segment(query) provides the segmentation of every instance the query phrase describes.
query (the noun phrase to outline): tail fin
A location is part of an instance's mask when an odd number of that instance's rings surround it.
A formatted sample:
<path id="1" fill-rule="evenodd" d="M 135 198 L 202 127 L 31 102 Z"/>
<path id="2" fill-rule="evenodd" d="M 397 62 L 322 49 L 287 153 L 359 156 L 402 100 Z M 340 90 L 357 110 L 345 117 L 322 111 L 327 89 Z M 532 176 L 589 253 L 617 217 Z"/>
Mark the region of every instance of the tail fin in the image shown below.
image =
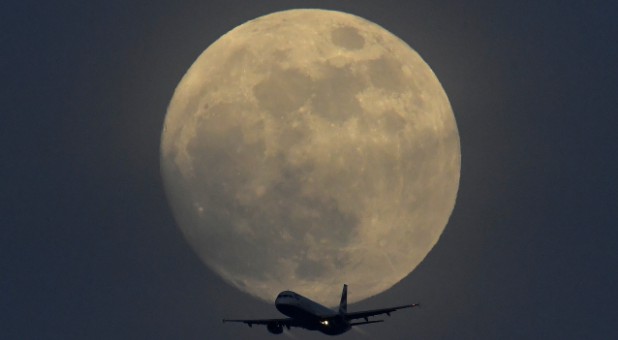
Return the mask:
<path id="1" fill-rule="evenodd" d="M 344 284 L 340 302 L 339 307 L 339 313 L 342 315 L 347 313 L 347 284 Z"/>

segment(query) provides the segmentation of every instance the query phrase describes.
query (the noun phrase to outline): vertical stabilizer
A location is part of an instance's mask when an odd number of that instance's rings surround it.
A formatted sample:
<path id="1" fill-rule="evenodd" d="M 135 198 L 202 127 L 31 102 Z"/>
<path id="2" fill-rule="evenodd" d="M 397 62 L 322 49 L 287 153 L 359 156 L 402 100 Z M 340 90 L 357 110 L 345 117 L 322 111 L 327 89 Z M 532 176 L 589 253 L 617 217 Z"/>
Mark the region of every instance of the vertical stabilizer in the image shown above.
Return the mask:
<path id="1" fill-rule="evenodd" d="M 347 284 L 344 284 L 339 307 L 339 314 L 343 315 L 347 313 Z"/>

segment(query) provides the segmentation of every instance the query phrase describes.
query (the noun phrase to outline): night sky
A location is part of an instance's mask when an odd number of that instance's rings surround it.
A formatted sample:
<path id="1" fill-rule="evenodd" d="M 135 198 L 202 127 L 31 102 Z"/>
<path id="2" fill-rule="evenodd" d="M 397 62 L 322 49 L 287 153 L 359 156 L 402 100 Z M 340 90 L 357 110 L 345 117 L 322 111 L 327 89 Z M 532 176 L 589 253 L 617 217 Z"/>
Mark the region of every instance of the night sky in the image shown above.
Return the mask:
<path id="1" fill-rule="evenodd" d="M 349 307 L 351 311 L 420 301 L 422 308 L 396 312 L 385 322 L 346 333 L 340 339 L 618 339 L 618 231 L 616 227 L 618 156 L 618 66 L 617 21 L 618 7 L 607 1 L 566 2 L 552 1 L 183 1 L 8 1 L 0 5 L 0 71 L 2 75 L 0 141 L 2 147 L 0 225 L 0 338 L 8 339 L 272 339 L 264 327 L 220 323 L 223 317 L 264 318 L 281 316 L 273 306 L 230 287 L 200 262 L 176 226 L 164 193 L 159 168 L 160 135 L 167 106 L 181 77 L 201 52 L 220 36 L 245 21 L 279 10 L 303 7 L 341 10 L 372 20 L 407 42 L 434 70 L 449 97 L 459 128 L 462 151 L 461 183 L 454 212 L 438 244 L 414 272 L 387 292 Z M 293 328 L 293 338 L 318 340 L 326 335 Z"/>

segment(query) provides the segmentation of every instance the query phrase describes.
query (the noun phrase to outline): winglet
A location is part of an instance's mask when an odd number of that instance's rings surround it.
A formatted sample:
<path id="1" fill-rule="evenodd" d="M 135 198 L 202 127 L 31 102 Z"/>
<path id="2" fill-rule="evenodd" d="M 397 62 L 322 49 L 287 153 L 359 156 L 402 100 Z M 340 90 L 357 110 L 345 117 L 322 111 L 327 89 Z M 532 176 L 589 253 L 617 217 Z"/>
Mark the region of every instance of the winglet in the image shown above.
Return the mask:
<path id="1" fill-rule="evenodd" d="M 344 284 L 339 307 L 339 314 L 343 315 L 347 313 L 347 284 Z"/>

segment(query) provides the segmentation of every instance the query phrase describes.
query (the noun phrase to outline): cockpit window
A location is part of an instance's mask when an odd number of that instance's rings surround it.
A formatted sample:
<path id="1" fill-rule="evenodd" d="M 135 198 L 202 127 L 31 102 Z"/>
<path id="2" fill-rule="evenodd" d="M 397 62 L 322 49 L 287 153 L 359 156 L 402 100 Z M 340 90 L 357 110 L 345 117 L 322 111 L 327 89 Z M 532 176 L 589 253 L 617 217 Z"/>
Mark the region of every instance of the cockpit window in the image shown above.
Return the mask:
<path id="1" fill-rule="evenodd" d="M 280 293 L 279 296 L 281 298 L 291 298 L 298 299 L 298 298 L 297 294 L 291 293 Z"/>

